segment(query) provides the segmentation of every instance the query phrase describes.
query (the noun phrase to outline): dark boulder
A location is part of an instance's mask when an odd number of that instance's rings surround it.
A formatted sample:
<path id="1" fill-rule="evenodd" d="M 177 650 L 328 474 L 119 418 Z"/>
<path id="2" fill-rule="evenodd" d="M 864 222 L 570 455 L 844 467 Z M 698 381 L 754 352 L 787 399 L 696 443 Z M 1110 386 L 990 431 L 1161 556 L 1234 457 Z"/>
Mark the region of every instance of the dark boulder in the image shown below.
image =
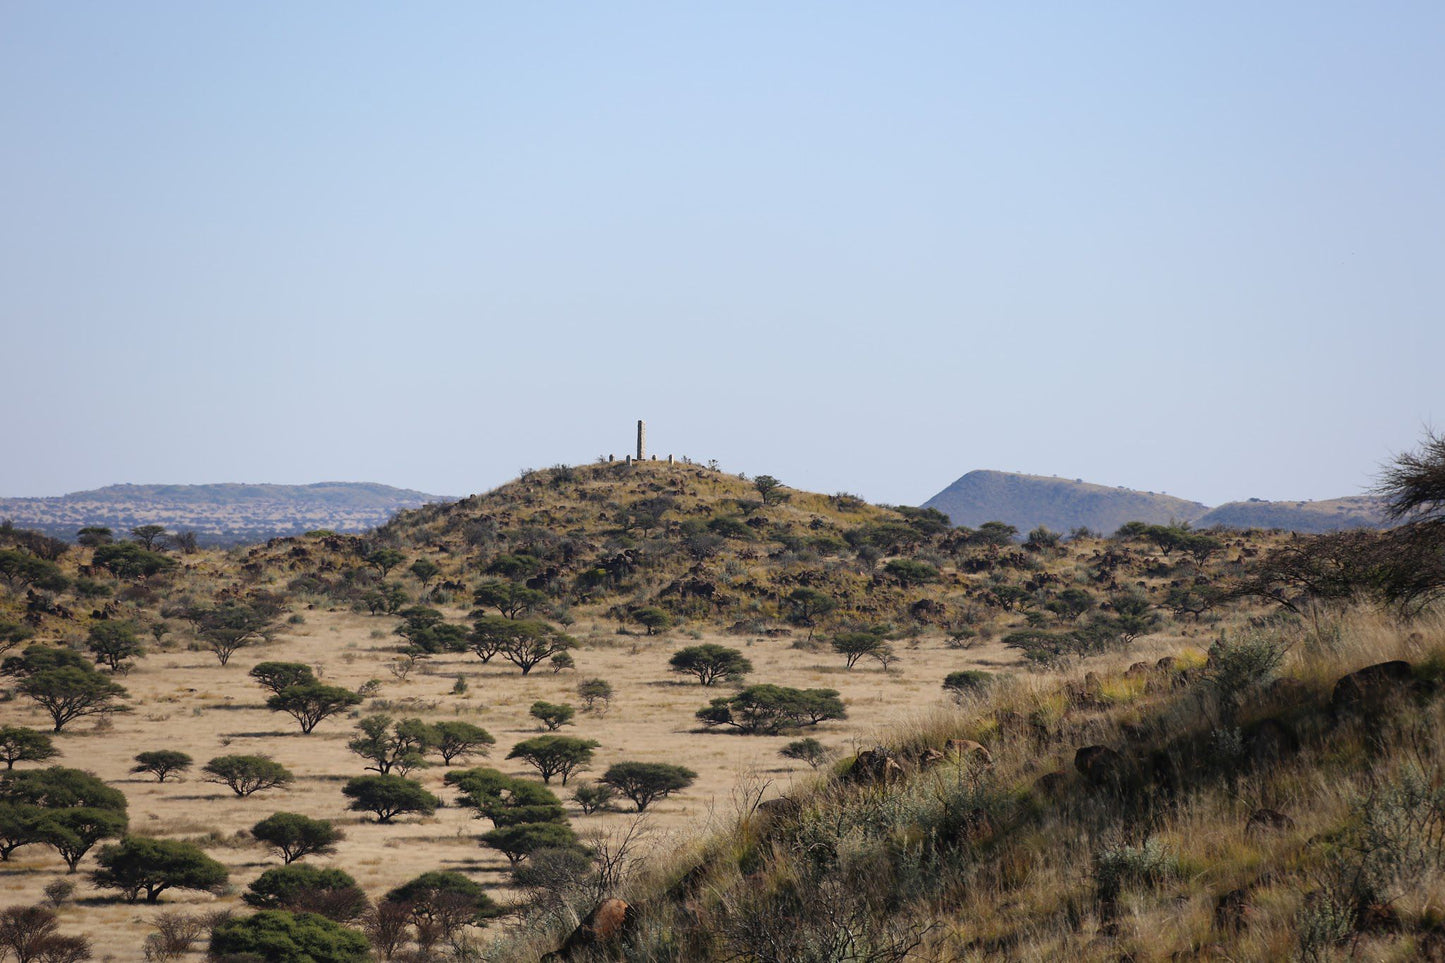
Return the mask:
<path id="1" fill-rule="evenodd" d="M 1100 745 L 1081 747 L 1076 753 L 1074 763 L 1076 770 L 1093 786 L 1103 788 L 1118 788 L 1125 780 L 1127 773 L 1127 763 L 1119 753 L 1108 747 Z"/>
<path id="2" fill-rule="evenodd" d="M 1261 808 L 1253 812 L 1246 823 L 1245 832 L 1247 836 L 1260 836 L 1272 833 L 1281 833 L 1286 832 L 1294 828 L 1294 821 L 1286 814 L 1273 809 Z"/>
<path id="3" fill-rule="evenodd" d="M 1342 677 L 1335 685 L 1331 700 L 1331 709 L 1337 715 L 1372 707 L 1376 707 L 1392 699 L 1406 695 L 1414 690 L 1415 684 L 1411 663 L 1401 660 L 1393 660 L 1369 666 Z"/>

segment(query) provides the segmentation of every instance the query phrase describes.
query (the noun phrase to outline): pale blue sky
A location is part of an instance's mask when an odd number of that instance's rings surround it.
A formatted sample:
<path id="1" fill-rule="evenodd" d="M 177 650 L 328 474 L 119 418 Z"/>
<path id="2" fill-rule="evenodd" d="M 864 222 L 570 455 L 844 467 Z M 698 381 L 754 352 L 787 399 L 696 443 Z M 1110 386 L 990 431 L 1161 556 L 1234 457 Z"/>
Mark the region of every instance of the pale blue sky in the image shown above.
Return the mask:
<path id="1" fill-rule="evenodd" d="M 0 347 L 9 397 L 0 496 L 53 494 L 115 482 L 371 480 L 455 495 L 487 489 L 522 469 L 627 451 L 636 418 L 647 418 L 654 447 L 809 488 L 917 504 L 974 467 L 1052 473 L 1203 499 L 1325 497 L 1358 491 L 1384 459 L 1445 418 L 1445 7 L 1438 3 L 682 4 L 0 3 Z"/>

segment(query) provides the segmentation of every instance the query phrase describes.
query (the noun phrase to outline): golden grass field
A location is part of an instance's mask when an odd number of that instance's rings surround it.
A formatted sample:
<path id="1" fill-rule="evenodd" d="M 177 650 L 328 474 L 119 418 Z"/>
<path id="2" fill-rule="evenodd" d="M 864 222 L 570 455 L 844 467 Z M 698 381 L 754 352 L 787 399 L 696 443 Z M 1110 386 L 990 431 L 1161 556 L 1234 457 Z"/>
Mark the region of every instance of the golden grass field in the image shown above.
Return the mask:
<path id="1" fill-rule="evenodd" d="M 64 754 L 54 763 L 89 770 L 128 795 L 131 833 L 194 840 L 231 870 L 231 892 L 224 896 L 168 890 L 159 906 L 127 903 L 89 884 L 95 849 L 80 864 L 74 901 L 61 910 L 63 931 L 85 933 L 97 941 L 97 958 L 137 961 L 152 919 L 163 909 L 240 908 L 245 885 L 280 859 L 246 837 L 251 825 L 278 810 L 334 820 L 348 834 L 335 857 L 307 859 L 348 870 L 372 898 L 429 869 L 456 869 L 475 875 L 504 903 L 508 897 L 507 860 L 475 841 L 491 824 L 453 805 L 439 765 L 412 774 L 449 804 L 430 818 L 402 817 L 389 826 L 347 809 L 342 783 L 364 772 L 365 761 L 345 748 L 358 716 L 384 710 L 397 718 L 462 719 L 483 726 L 498 739 L 489 759 L 476 758 L 461 765 L 492 765 L 510 774 L 536 778 L 535 770 L 504 757 L 512 745 L 542 731 L 527 710 L 536 699 L 581 704 L 574 690 L 579 679 L 599 677 L 612 683 L 616 696 L 605 714 L 578 713 L 577 724 L 562 731 L 601 742 L 593 768 L 558 790 L 579 833 L 617 831 L 639 817 L 626 811 L 585 816 L 568 797 L 579 779 L 597 778 L 609 764 L 626 759 L 684 764 L 699 773 L 696 784 L 681 794 L 655 803 L 646 813 L 648 845 L 664 852 L 736 815 L 735 787 L 744 784 L 777 795 L 811 770 L 777 754 L 796 735 L 769 737 L 700 730 L 692 714 L 725 687 L 704 688 L 667 669 L 669 654 L 699 640 L 692 635 L 615 635 L 609 625 L 575 625 L 577 669 L 554 674 L 544 663 L 526 677 L 499 657 L 486 666 L 471 654 L 434 657 L 400 682 L 387 670 L 401 640 L 390 631 L 398 619 L 315 609 L 269 644 L 240 649 L 224 668 L 208 650 L 155 649 L 123 679 L 135 710 L 100 723 L 80 719 L 55 739 Z M 750 681 L 840 690 L 849 718 L 807 730 L 841 755 L 873 744 L 883 731 L 948 704 L 939 685 L 946 673 L 963 668 L 1002 669 L 1016 663 L 1015 653 L 994 642 L 954 651 L 936 637 L 899 647 L 903 658 L 886 674 L 869 661 L 847 671 L 837 653 L 797 649 L 790 638 L 750 639 L 719 635 L 702 638 L 741 648 L 756 666 Z M 248 677 L 250 667 L 265 660 L 306 661 L 325 682 L 356 688 L 372 678 L 384 680 L 379 693 L 358 709 L 323 721 L 311 735 L 302 735 L 290 716 L 264 709 L 265 691 Z M 225 786 L 204 781 L 198 771 L 211 757 L 232 753 L 270 754 L 297 775 L 294 785 L 239 799 Z M 64 863 L 46 846 L 21 847 L 0 869 L 0 906 L 36 902 L 46 884 L 64 875 Z M 194 758 L 196 772 L 162 782 L 129 773 L 136 753 L 161 748 L 183 750 Z M 47 719 L 20 700 L 4 703 L 4 721 L 49 730 Z M 458 674 L 469 683 L 464 696 L 450 692 Z"/>

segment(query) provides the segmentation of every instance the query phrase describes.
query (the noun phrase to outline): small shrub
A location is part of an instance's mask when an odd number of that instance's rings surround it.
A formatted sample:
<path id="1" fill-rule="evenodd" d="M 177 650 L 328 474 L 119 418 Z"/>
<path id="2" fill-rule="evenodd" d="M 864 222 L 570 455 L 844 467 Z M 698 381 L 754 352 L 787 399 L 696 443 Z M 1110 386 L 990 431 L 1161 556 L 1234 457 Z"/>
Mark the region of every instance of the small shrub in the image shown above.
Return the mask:
<path id="1" fill-rule="evenodd" d="M 1246 693 L 1264 686 L 1275 677 L 1289 647 L 1276 638 L 1256 631 L 1231 639 L 1223 632 L 1209 650 L 1208 681 L 1225 703 L 1233 703 Z"/>
<path id="2" fill-rule="evenodd" d="M 573 792 L 573 798 L 581 808 L 584 814 L 589 815 L 608 810 L 617 797 L 617 793 L 613 786 L 603 783 L 579 785 Z"/>
<path id="3" fill-rule="evenodd" d="M 833 753 L 816 739 L 810 737 L 793 741 L 784 746 L 779 752 L 781 756 L 803 762 L 815 769 L 824 764 L 832 758 Z"/>
<path id="4" fill-rule="evenodd" d="M 963 670 L 951 673 L 943 680 L 942 687 L 955 701 L 962 703 L 967 697 L 982 694 L 992 683 L 994 678 L 992 674 L 982 670 Z"/>
<path id="5" fill-rule="evenodd" d="M 1355 908 L 1340 894 L 1328 889 L 1313 892 L 1307 895 L 1297 921 L 1297 936 L 1300 958 L 1311 963 L 1334 959 L 1333 948 L 1345 942 L 1354 931 Z"/>
<path id="6" fill-rule="evenodd" d="M 583 706 L 586 711 L 593 712 L 604 712 L 610 705 L 610 701 L 614 693 L 613 687 L 603 679 L 594 678 L 581 681 L 577 687 L 578 696 L 583 700 Z"/>
<path id="7" fill-rule="evenodd" d="M 46 904 L 53 908 L 57 908 L 69 901 L 75 891 L 75 884 L 65 879 L 57 879 L 47 884 L 43 890 Z"/>
<path id="8" fill-rule="evenodd" d="M 1149 839 L 1140 847 L 1124 845 L 1101 850 L 1094 855 L 1094 878 L 1099 900 L 1106 902 L 1114 901 L 1125 887 L 1133 885 L 1154 886 L 1178 875 L 1178 859 L 1155 839 Z"/>

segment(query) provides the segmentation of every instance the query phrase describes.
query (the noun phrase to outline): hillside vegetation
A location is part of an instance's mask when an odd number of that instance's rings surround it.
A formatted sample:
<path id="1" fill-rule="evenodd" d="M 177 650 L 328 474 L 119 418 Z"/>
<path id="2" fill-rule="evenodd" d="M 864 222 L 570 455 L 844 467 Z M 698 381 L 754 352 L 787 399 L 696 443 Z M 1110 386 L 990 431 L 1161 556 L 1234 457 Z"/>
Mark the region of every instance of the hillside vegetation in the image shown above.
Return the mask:
<path id="1" fill-rule="evenodd" d="M 1307 927 L 1334 926 L 1308 951 L 1329 954 L 1352 939 L 1403 951 L 1427 940 L 1431 909 L 1406 907 L 1388 887 L 1348 888 L 1354 791 L 1411 758 L 1431 781 L 1439 625 L 1432 608 L 1445 583 L 1437 526 L 1427 515 L 1398 530 L 1307 537 L 1131 523 L 1109 539 L 987 524 L 955 529 L 937 512 L 792 490 L 767 475 L 749 479 L 690 464 L 605 464 L 537 470 L 488 494 L 413 510 L 364 535 L 319 531 L 225 552 L 169 545 L 160 527 L 86 533 L 78 547 L 14 526 L 0 526 L 0 625 L 11 772 L 0 776 L 0 877 L 18 908 L 46 913 L 76 940 L 106 932 L 114 959 L 178 959 L 211 945 L 216 958 L 240 958 L 269 932 L 330 946 L 335 959 L 402 959 L 532 959 L 559 946 L 567 959 L 628 948 L 633 958 L 794 960 L 1108 957 L 1303 947 Z M 1336 676 L 1392 655 L 1406 659 L 1350 702 L 1351 723 L 1332 687 Z M 1266 842 L 1223 835 L 1258 809 L 1275 811 Z M 1331 825 L 1346 836 L 1322 853 L 1287 848 Z M 1238 889 L 1241 925 L 1215 923 L 1212 903 Z M 160 944 L 183 922 L 193 937 L 168 957 Z M 167 905 L 169 916 L 133 912 L 139 898 Z M 1319 898 L 1304 882 L 1340 868 Z"/>

